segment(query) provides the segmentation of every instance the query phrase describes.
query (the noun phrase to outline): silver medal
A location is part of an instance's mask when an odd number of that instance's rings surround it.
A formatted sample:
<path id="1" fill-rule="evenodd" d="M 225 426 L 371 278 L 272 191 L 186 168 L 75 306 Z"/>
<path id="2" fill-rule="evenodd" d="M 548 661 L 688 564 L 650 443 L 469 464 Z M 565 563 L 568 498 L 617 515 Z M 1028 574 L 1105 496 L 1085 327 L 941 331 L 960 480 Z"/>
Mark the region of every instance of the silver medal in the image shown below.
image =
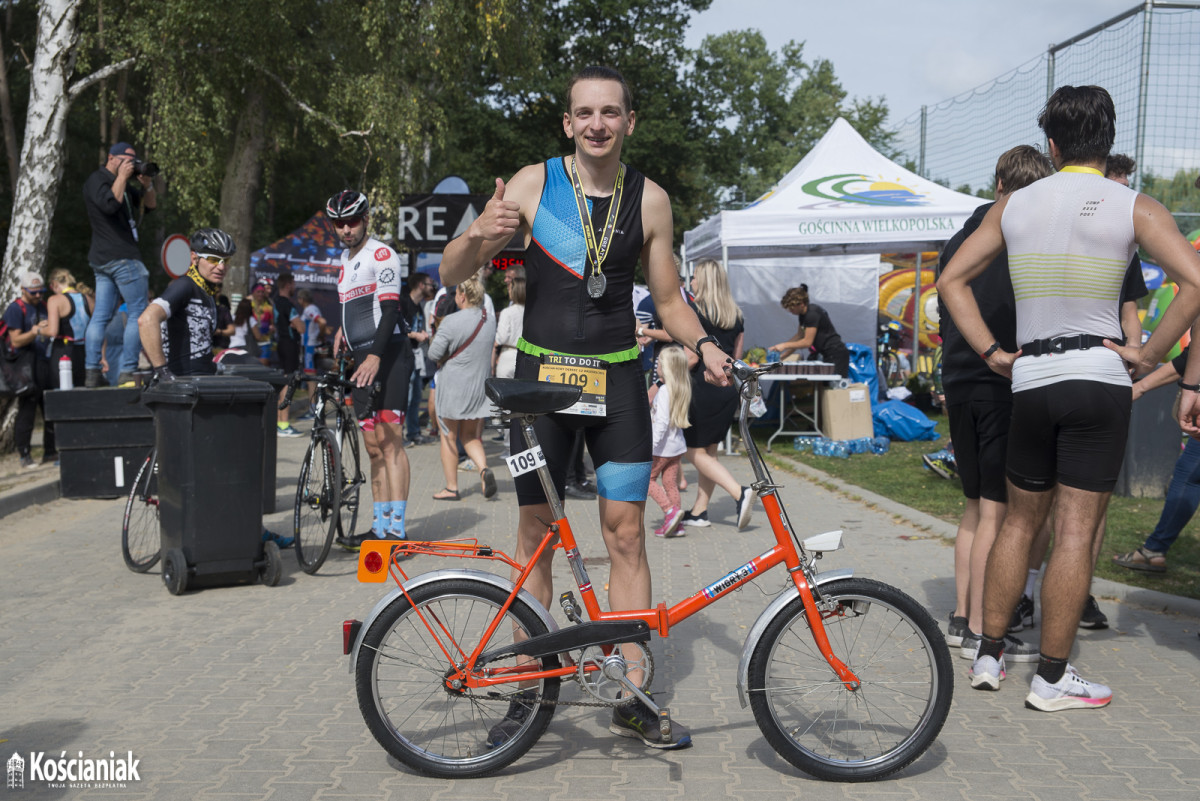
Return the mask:
<path id="1" fill-rule="evenodd" d="M 587 280 L 587 291 L 589 296 L 593 299 L 598 299 L 602 297 L 606 290 L 607 280 L 603 273 L 597 273 L 590 276 Z"/>

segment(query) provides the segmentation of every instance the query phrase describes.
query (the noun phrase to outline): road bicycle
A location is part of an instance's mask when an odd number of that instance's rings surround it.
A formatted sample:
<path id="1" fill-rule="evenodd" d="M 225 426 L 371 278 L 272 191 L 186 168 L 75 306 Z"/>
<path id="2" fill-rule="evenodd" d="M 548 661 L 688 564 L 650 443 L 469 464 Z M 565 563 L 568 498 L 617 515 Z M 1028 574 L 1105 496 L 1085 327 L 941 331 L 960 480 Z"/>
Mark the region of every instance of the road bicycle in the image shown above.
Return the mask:
<path id="1" fill-rule="evenodd" d="M 122 526 L 122 554 L 128 569 L 140 573 L 147 572 L 159 562 L 161 545 L 159 526 L 158 469 L 156 448 L 152 448 L 138 470 L 125 505 Z"/>
<path id="2" fill-rule="evenodd" d="M 823 780 L 874 781 L 899 771 L 925 752 L 942 729 L 953 697 L 953 675 L 945 639 L 926 609 L 898 589 L 842 569 L 817 573 L 814 565 L 823 553 L 841 548 L 841 530 L 799 540 L 747 426 L 748 405 L 758 393 L 758 378 L 778 365 L 753 368 L 737 360 L 731 370 L 741 385 L 740 430 L 776 544 L 673 606 L 621 612 L 602 612 L 532 427 L 536 416 L 566 409 L 581 396 L 577 386 L 489 378 L 486 392 L 507 417 L 519 417 L 529 449 L 513 456 L 519 472 L 536 469 L 555 517 L 534 555 L 526 565 L 475 539 L 440 542 L 367 541 L 360 550 L 358 579 L 369 583 L 394 579 L 398 586 L 378 602 L 365 621 L 343 622 L 343 650 L 349 656 L 361 712 L 372 734 L 391 755 L 415 771 L 447 778 L 481 777 L 506 767 L 524 754 L 544 733 L 556 707 L 560 701 L 560 681 L 575 678 L 592 705 L 613 706 L 638 698 L 658 715 L 664 741 L 672 741 L 670 711 L 646 694 L 655 669 L 648 643 L 653 630 L 665 638 L 682 621 L 782 564 L 788 569 L 781 590 L 751 626 L 739 662 L 737 684 L 741 706 L 749 705 L 765 738 L 783 758 L 799 769 Z M 558 601 L 570 624 L 562 627 L 523 586 L 538 561 L 559 548 L 565 552 L 588 619 L 569 590 Z M 515 571 L 516 579 L 454 565 L 410 578 L 401 563 L 416 554 L 497 562 Z M 512 704 L 527 706 L 519 728 L 494 731 Z"/>
<path id="3" fill-rule="evenodd" d="M 310 400 L 314 418 L 308 448 L 300 469 L 295 498 L 293 524 L 294 547 L 300 567 L 306 573 L 315 574 L 326 560 L 335 536 L 347 537 L 353 534 L 358 516 L 361 490 L 366 481 L 362 466 L 358 427 L 350 395 L 356 385 L 347 377 L 351 371 L 351 358 L 343 352 L 338 358 L 334 369 L 315 378 L 316 388 Z M 280 408 L 287 408 L 301 382 L 315 380 L 297 371 L 290 380 Z M 374 406 L 379 390 L 377 383 L 370 393 L 367 412 Z M 332 426 L 325 423 L 328 410 L 333 412 Z"/>

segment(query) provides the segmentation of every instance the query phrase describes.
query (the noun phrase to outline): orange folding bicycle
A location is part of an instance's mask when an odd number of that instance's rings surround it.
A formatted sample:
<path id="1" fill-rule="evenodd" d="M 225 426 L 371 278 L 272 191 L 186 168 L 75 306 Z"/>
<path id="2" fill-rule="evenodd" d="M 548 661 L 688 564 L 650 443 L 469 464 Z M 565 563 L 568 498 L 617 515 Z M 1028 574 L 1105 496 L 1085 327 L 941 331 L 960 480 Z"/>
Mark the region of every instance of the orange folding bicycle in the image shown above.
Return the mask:
<path id="1" fill-rule="evenodd" d="M 517 473 L 537 469 L 555 518 L 528 565 L 476 540 L 420 542 L 369 541 L 360 550 L 358 580 L 384 583 L 390 574 L 398 586 L 375 605 L 365 622 L 346 620 L 342 632 L 363 716 L 377 741 L 402 763 L 419 772 L 449 778 L 486 776 L 518 760 L 547 729 L 555 708 L 559 701 L 560 681 L 575 678 L 591 704 L 613 706 L 637 697 L 658 713 L 664 738 L 671 737 L 670 713 L 645 694 L 655 671 L 649 644 L 652 630 L 666 638 L 676 624 L 780 564 L 788 568 L 783 588 L 749 629 L 738 668 L 739 700 L 749 705 L 764 736 L 781 756 L 802 771 L 824 780 L 874 781 L 900 770 L 924 753 L 939 734 L 952 703 L 952 665 L 942 633 L 927 611 L 903 591 L 843 569 L 817 573 L 814 565 L 823 552 L 841 548 L 841 530 L 798 540 L 747 426 L 748 405 L 758 392 L 758 376 L 778 366 L 753 368 L 737 360 L 732 367 L 741 391 L 740 431 L 755 473 L 754 489 L 761 499 L 776 545 L 674 605 L 624 612 L 602 612 L 532 427 L 536 416 L 566 409 L 580 398 L 578 386 L 489 378 L 487 393 L 508 419 L 520 418 L 528 448 L 510 461 Z M 565 552 L 586 612 L 586 621 L 572 591 L 562 593 L 559 603 L 570 625 L 561 626 L 523 586 L 537 561 L 558 548 Z M 409 577 L 401 563 L 414 554 L 498 562 L 519 573 L 518 579 L 457 566 Z M 498 739 L 493 732 L 519 691 L 527 698 L 536 695 L 518 730 Z"/>

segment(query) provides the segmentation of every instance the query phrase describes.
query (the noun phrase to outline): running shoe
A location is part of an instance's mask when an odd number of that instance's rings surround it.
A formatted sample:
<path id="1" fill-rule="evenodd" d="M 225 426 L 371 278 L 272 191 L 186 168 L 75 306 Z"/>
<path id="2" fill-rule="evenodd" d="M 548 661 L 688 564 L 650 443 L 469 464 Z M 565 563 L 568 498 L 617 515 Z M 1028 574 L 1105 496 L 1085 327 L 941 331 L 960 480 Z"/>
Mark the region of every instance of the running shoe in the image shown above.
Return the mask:
<path id="1" fill-rule="evenodd" d="M 948 646 L 952 648 L 961 646 L 964 638 L 969 633 L 968 618 L 961 616 L 954 616 L 952 612 L 950 615 L 945 639 Z"/>
<path id="2" fill-rule="evenodd" d="M 335 538 L 335 543 L 346 550 L 352 552 L 358 552 L 363 542 L 369 539 L 378 539 L 381 537 L 372 532 L 366 532 L 362 534 L 353 535 L 346 537 L 339 535 Z"/>
<path id="3" fill-rule="evenodd" d="M 476 467 L 475 463 L 469 457 L 460 461 L 457 467 L 458 471 L 467 472 L 475 471 Z"/>
<path id="4" fill-rule="evenodd" d="M 753 489 L 749 487 L 742 487 L 741 494 L 737 506 L 737 530 L 744 530 L 749 524 L 753 508 L 753 504 L 757 500 L 757 496 Z"/>
<path id="5" fill-rule="evenodd" d="M 524 725 L 531 712 L 535 709 L 537 704 L 536 691 L 531 689 L 519 691 L 510 698 L 509 707 L 503 719 L 489 730 L 487 744 L 489 748 L 495 748 L 501 746 L 515 735 Z"/>
<path id="6" fill-rule="evenodd" d="M 304 435 L 290 424 L 284 427 L 277 428 L 277 435 L 281 437 L 294 438 L 303 436 Z"/>
<path id="7" fill-rule="evenodd" d="M 1035 608 L 1033 599 L 1023 593 L 1014 610 L 1013 616 L 1010 622 L 1008 632 L 1018 632 L 1028 628 L 1034 628 L 1033 617 Z"/>
<path id="8" fill-rule="evenodd" d="M 670 538 L 681 536 L 681 532 L 679 530 L 683 515 L 683 510 L 679 507 L 672 507 L 667 513 L 665 518 L 663 524 L 654 531 L 656 536 L 666 538 Z"/>
<path id="9" fill-rule="evenodd" d="M 956 469 L 952 459 L 945 450 L 929 454 L 923 454 L 922 459 L 926 467 L 942 478 L 952 480 L 956 474 Z"/>
<path id="10" fill-rule="evenodd" d="M 1112 692 L 1109 687 L 1084 680 L 1070 665 L 1057 683 L 1051 684 L 1039 675 L 1035 675 L 1025 702 L 1027 708 L 1050 712 L 1081 708 L 1098 708 L 1108 705 L 1112 699 Z"/>
<path id="11" fill-rule="evenodd" d="M 1096 630 L 1104 629 L 1108 629 L 1108 620 L 1106 615 L 1099 609 L 1098 604 L 1094 596 L 1089 595 L 1084 607 L 1082 615 L 1078 625 L 1080 628 Z"/>
<path id="12" fill-rule="evenodd" d="M 672 722 L 672 739 L 669 743 L 664 741 L 661 734 L 658 715 L 652 711 L 638 698 L 631 703 L 614 708 L 609 730 L 616 735 L 640 740 L 649 747 L 667 750 L 690 747 L 691 741 L 690 732 L 680 724 Z"/>
<path id="13" fill-rule="evenodd" d="M 31 469 L 38 467 L 33 460 L 30 455 L 22 455 L 20 458 L 20 468 Z"/>
<path id="14" fill-rule="evenodd" d="M 274 541 L 280 549 L 284 549 L 291 548 L 295 542 L 295 538 L 290 536 L 286 537 L 266 529 L 263 529 L 262 542 Z"/>
<path id="15" fill-rule="evenodd" d="M 1004 666 L 1005 656 L 1002 654 L 999 660 L 989 656 L 980 657 L 975 660 L 969 674 L 971 685 L 974 689 L 981 689 L 995 691 L 999 689 L 1001 681 L 1007 677 Z"/>
<path id="16" fill-rule="evenodd" d="M 1038 646 L 1030 644 L 1010 635 L 1006 635 L 1004 639 L 1004 657 L 1009 661 L 1017 663 L 1038 661 L 1040 655 Z M 976 659 L 981 640 L 979 635 L 968 630 L 963 637 L 960 650 L 960 657 L 966 659 Z"/>
<path id="17" fill-rule="evenodd" d="M 710 527 L 711 523 L 708 518 L 708 514 L 706 510 L 694 516 L 690 511 L 684 512 L 680 525 L 691 527 Z"/>
<path id="18" fill-rule="evenodd" d="M 315 419 L 314 411 L 310 407 L 310 409 L 296 418 L 296 422 L 304 422 L 311 421 Z"/>

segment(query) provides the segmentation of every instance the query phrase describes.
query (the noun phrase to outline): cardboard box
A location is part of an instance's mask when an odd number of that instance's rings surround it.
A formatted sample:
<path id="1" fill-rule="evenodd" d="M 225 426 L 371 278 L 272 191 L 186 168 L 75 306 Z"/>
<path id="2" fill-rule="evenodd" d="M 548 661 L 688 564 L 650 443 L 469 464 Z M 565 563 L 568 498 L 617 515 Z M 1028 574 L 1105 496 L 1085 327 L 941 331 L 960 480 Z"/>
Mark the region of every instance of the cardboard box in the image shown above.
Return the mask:
<path id="1" fill-rule="evenodd" d="M 834 440 L 846 440 L 874 436 L 869 389 L 865 383 L 852 384 L 844 389 L 830 388 L 823 389 L 820 404 L 820 429 L 827 438 Z"/>

